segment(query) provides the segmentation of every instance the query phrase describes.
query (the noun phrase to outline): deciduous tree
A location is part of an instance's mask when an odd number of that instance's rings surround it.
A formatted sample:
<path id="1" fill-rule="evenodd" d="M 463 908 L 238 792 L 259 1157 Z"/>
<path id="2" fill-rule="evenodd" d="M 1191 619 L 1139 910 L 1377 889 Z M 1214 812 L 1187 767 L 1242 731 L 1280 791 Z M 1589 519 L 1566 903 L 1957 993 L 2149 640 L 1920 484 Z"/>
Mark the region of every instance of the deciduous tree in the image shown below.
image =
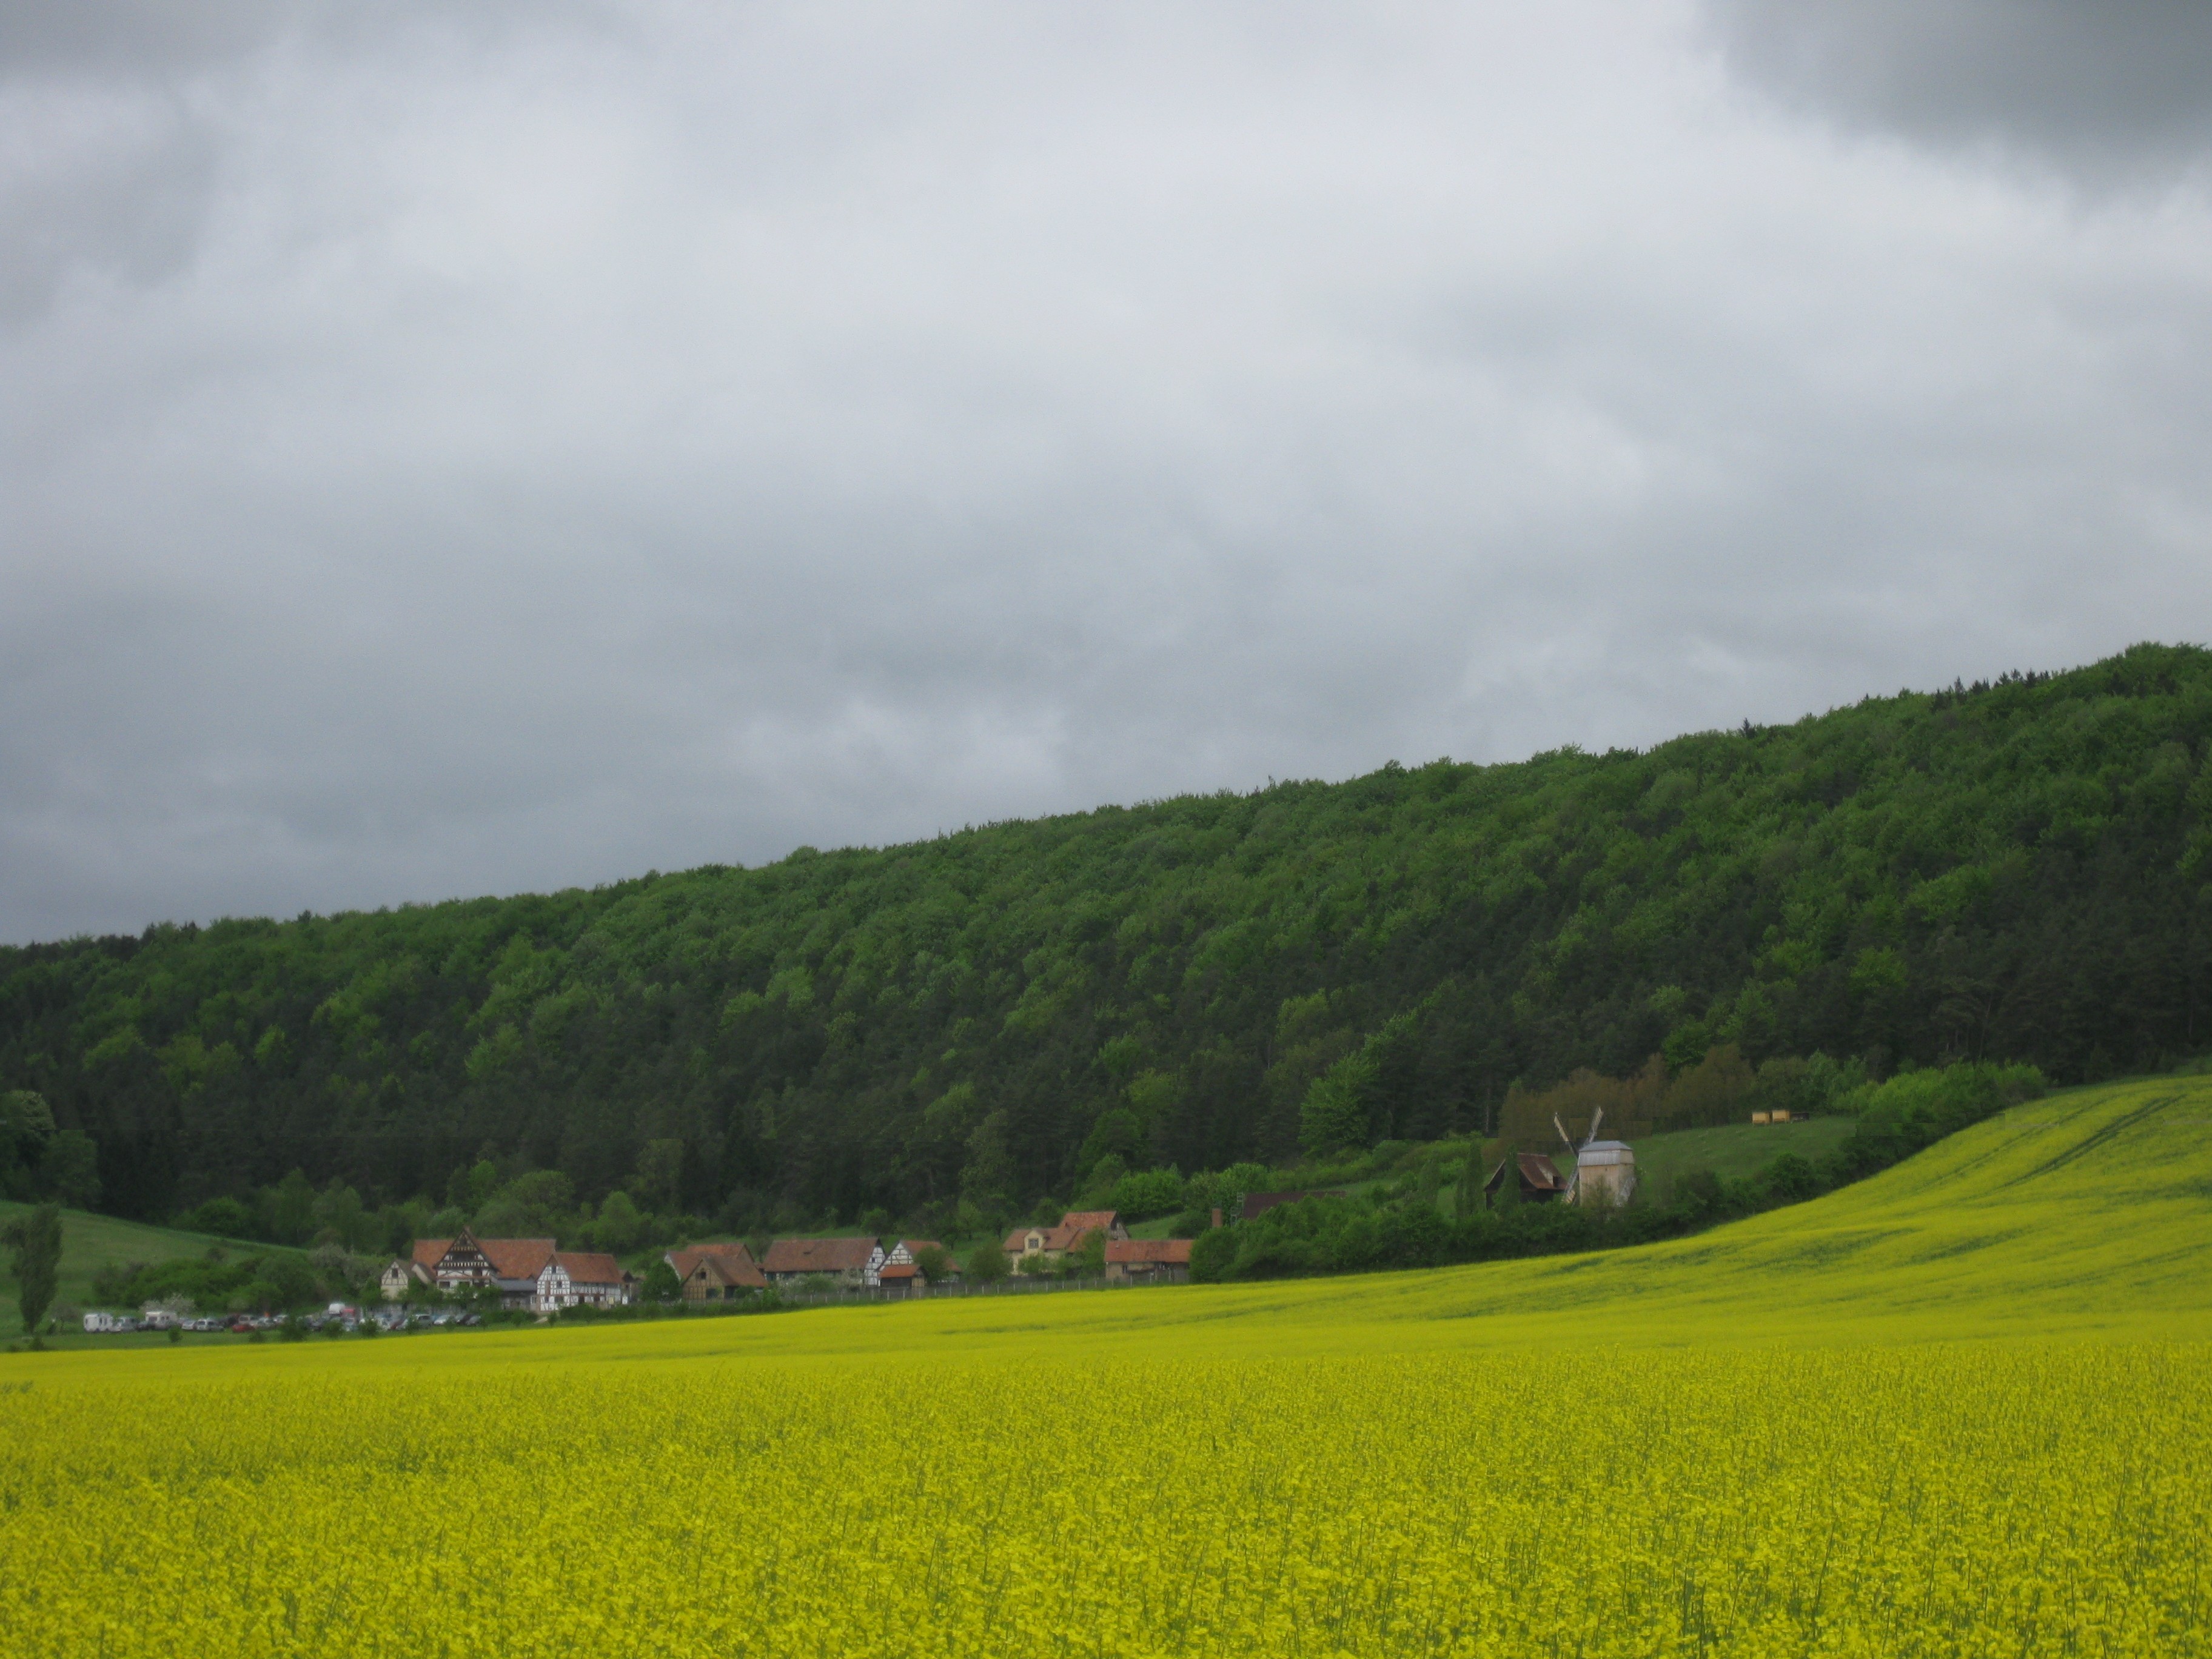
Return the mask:
<path id="1" fill-rule="evenodd" d="M 0 1240 L 11 1252 L 11 1268 L 16 1279 L 19 1309 L 26 1332 L 36 1336 L 55 1296 L 63 1244 L 60 1206 L 47 1203 L 14 1216 L 0 1227 Z"/>

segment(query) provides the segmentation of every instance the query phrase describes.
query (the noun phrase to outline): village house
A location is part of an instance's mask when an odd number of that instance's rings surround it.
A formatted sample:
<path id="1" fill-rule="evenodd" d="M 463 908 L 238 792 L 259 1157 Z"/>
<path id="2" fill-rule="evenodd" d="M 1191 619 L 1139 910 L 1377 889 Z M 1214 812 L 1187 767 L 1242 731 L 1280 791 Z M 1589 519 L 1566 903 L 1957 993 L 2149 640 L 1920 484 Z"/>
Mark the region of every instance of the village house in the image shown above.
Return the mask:
<path id="1" fill-rule="evenodd" d="M 538 1298 L 538 1279 L 555 1254 L 556 1242 L 551 1239 L 476 1239 L 465 1227 L 453 1240 L 416 1240 L 410 1268 L 426 1275 L 437 1291 L 449 1294 L 474 1292 L 496 1287 L 503 1308 L 530 1309 Z M 386 1268 L 385 1279 L 391 1280 L 391 1268 Z"/>
<path id="2" fill-rule="evenodd" d="M 929 1283 L 918 1267 L 910 1262 L 901 1263 L 887 1261 L 878 1269 L 878 1286 L 887 1293 L 911 1295 L 924 1292 Z"/>
<path id="3" fill-rule="evenodd" d="M 577 1306 L 605 1307 L 626 1304 L 635 1299 L 636 1278 L 622 1268 L 612 1255 L 592 1252 L 556 1252 L 539 1271 L 533 1303 L 535 1312 L 550 1313 Z"/>
<path id="4" fill-rule="evenodd" d="M 886 1254 L 884 1266 L 918 1266 L 917 1256 L 925 1249 L 944 1250 L 945 1246 L 934 1240 L 911 1239 L 896 1241 Z M 949 1251 L 945 1251 L 947 1265 L 939 1279 L 929 1282 L 957 1283 L 962 1278 L 961 1271 Z"/>
<path id="5" fill-rule="evenodd" d="M 784 1239 L 774 1241 L 760 1267 L 771 1286 L 796 1289 L 810 1278 L 827 1278 L 847 1288 L 874 1287 L 886 1254 L 877 1239 L 866 1237 L 819 1239 Z"/>
<path id="6" fill-rule="evenodd" d="M 437 1287 L 437 1270 L 446 1254 L 451 1248 L 453 1241 L 449 1239 L 416 1239 L 413 1243 L 410 1265 L 417 1281 L 434 1288 Z"/>
<path id="7" fill-rule="evenodd" d="M 702 1244 L 665 1254 L 664 1259 L 676 1274 L 684 1300 L 697 1302 L 726 1301 L 765 1288 L 769 1281 L 747 1246 L 741 1242 Z"/>
<path id="8" fill-rule="evenodd" d="M 1036 1270 L 1024 1265 L 1033 1258 L 1040 1265 L 1056 1265 L 1072 1251 L 1079 1249 L 1085 1237 L 1092 1232 L 1103 1233 L 1109 1243 L 1129 1237 L 1116 1211 L 1067 1212 L 1055 1227 L 1032 1226 L 1011 1232 L 1002 1247 L 1016 1275 Z"/>
<path id="9" fill-rule="evenodd" d="M 403 1261 L 396 1258 L 389 1262 L 380 1276 L 380 1287 L 382 1297 L 386 1302 L 403 1302 L 411 1296 L 435 1291 L 436 1287 L 433 1274 L 417 1260 Z"/>
<path id="10" fill-rule="evenodd" d="M 549 1239 L 498 1239 L 478 1241 L 486 1258 L 491 1262 L 502 1309 L 514 1310 L 534 1310 L 538 1298 L 539 1278 L 556 1255 L 556 1241 Z"/>
<path id="11" fill-rule="evenodd" d="M 1139 1240 L 1125 1238 L 1108 1241 L 1105 1249 L 1105 1277 L 1109 1282 L 1149 1284 L 1188 1282 L 1193 1241 L 1187 1239 Z"/>

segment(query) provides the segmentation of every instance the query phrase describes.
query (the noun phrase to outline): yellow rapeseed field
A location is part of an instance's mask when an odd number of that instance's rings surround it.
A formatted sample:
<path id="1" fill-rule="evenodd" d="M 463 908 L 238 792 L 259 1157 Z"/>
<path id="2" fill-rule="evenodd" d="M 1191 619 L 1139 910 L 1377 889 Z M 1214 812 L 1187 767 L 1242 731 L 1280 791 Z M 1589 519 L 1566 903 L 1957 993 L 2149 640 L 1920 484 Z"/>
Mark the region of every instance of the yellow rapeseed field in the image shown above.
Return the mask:
<path id="1" fill-rule="evenodd" d="M 2212 1086 L 2164 1083 L 2069 1095 L 1972 1132 L 1858 1189 L 1700 1239 L 1631 1255 L 1311 1284 L 1034 1297 L 650 1326 L 0 1358 L 0 1650 L 10 1656 L 981 1655 L 2200 1655 L 2212 1649 L 2211 1156 L 2201 1151 Z"/>

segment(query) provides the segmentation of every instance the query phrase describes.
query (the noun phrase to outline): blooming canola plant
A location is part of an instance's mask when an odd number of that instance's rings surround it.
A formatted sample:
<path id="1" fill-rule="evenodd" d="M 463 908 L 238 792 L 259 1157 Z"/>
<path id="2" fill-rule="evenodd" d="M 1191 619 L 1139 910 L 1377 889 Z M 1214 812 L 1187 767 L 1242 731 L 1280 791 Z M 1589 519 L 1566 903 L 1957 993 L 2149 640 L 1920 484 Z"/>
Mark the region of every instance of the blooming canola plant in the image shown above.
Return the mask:
<path id="1" fill-rule="evenodd" d="M 1859 1187 L 1697 1237 L 1636 1251 L 1359 1279 L 1185 1288 L 1149 1296 L 971 1300 L 589 1329 L 0 1358 L 0 1649 L 12 1655 L 2196 1655 L 2212 1650 L 2212 1289 L 2209 1080 L 2161 1079 L 2060 1095 L 1966 1132 Z"/>

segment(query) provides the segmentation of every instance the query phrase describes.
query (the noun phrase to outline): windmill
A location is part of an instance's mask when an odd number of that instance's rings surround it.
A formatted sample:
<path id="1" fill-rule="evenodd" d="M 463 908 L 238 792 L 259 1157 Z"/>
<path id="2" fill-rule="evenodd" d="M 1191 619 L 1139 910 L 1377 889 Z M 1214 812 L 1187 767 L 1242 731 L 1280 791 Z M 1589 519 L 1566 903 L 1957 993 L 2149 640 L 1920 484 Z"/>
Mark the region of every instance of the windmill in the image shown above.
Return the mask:
<path id="1" fill-rule="evenodd" d="M 1579 1202 L 1580 1182 L 1582 1169 L 1582 1154 L 1595 1140 L 1603 1116 L 1602 1106 L 1595 1109 L 1586 1139 L 1578 1146 L 1571 1138 L 1557 1112 L 1553 1114 L 1554 1124 L 1567 1152 L 1574 1160 L 1574 1170 L 1569 1178 L 1565 1198 L 1567 1203 Z"/>
<path id="2" fill-rule="evenodd" d="M 1586 1139 L 1577 1146 L 1556 1113 L 1553 1121 L 1564 1145 L 1575 1161 L 1565 1197 L 1568 1203 L 1589 1202 L 1592 1194 L 1602 1193 L 1604 1203 L 1615 1206 L 1626 1204 L 1635 1189 L 1634 1152 L 1626 1142 L 1597 1139 L 1603 1115 L 1602 1107 L 1595 1111 Z"/>

